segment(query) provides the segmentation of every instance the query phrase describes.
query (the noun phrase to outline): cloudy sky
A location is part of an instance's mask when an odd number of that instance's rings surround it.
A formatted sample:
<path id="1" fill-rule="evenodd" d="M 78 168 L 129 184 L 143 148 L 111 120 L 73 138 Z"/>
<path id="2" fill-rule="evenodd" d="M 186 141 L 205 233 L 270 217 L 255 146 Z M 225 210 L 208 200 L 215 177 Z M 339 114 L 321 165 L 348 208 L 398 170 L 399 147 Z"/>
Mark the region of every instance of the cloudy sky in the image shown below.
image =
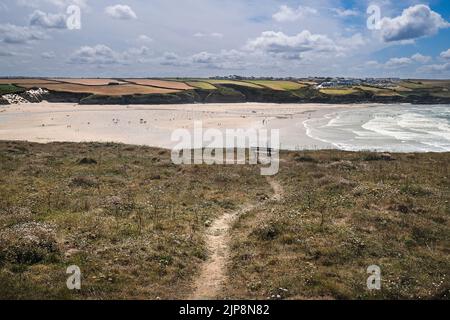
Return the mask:
<path id="1" fill-rule="evenodd" d="M 323 76 L 439 78 L 450 78 L 450 9 L 449 0 L 418 1 L 414 0 L 285 0 L 121 0 L 115 1 L 95 0 L 0 0 L 0 76 L 151 77 L 176 76 L 208 76 L 236 74 L 250 76 Z M 80 11 L 79 20 L 76 8 Z"/>

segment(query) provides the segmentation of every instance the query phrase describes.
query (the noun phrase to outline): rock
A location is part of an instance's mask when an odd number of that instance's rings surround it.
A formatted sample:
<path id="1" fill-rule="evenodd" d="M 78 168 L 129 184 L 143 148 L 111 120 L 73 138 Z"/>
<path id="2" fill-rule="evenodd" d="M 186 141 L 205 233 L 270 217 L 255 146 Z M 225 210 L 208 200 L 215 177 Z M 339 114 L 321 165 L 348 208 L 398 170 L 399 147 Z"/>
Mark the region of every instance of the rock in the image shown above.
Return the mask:
<path id="1" fill-rule="evenodd" d="M 17 94 L 7 94 L 2 96 L 9 104 L 21 104 L 28 103 L 30 102 L 21 96 Z"/>
<path id="2" fill-rule="evenodd" d="M 9 105 L 9 104 L 8 100 L 4 99 L 3 96 L 0 96 L 0 105 Z"/>

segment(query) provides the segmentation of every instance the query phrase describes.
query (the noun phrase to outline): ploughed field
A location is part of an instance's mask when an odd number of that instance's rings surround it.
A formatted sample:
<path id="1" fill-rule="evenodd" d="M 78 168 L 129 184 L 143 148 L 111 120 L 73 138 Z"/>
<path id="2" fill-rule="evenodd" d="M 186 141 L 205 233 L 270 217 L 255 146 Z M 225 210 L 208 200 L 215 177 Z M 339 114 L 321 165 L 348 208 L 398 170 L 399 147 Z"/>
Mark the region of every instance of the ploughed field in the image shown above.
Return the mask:
<path id="1" fill-rule="evenodd" d="M 224 215 L 239 211 L 237 219 L 230 225 L 227 262 L 222 264 L 225 282 L 214 290 L 217 298 L 272 299 L 294 299 L 391 298 L 448 299 L 450 287 L 450 206 L 450 154 L 383 154 L 360 152 L 322 151 L 281 153 L 280 172 L 269 181 L 261 176 L 258 166 L 243 165 L 227 166 L 189 165 L 178 166 L 171 163 L 169 150 L 119 144 L 83 143 L 60 143 L 42 144 L 2 141 L 0 145 L 0 293 L 0 299 L 176 299 L 193 297 L 198 280 L 208 276 L 201 269 L 212 255 L 208 250 L 208 229 Z M 367 291 L 367 269 L 370 265 L 379 265 L 382 273 L 382 291 Z M 68 291 L 66 267 L 78 265 L 82 273 L 82 290 Z"/>

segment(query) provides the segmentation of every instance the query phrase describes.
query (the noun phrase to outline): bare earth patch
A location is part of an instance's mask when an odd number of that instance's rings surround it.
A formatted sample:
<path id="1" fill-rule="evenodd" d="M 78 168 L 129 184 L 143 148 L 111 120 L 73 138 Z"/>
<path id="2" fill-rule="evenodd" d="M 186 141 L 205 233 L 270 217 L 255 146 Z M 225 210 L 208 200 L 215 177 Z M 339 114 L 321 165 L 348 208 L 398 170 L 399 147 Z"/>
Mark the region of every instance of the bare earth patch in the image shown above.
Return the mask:
<path id="1" fill-rule="evenodd" d="M 232 226 L 238 217 L 247 213 L 257 207 L 265 204 L 261 202 L 256 204 L 248 204 L 236 211 L 226 213 L 216 220 L 213 223 L 208 229 L 206 233 L 206 241 L 210 255 L 208 259 L 201 268 L 200 276 L 195 280 L 195 291 L 191 298 L 193 300 L 202 300 L 200 299 L 210 300 L 217 299 L 223 287 L 226 283 L 228 277 L 227 272 L 227 268 L 230 258 L 230 244 L 231 238 L 229 233 Z M 283 193 L 281 185 L 273 179 L 267 179 L 274 192 L 271 200 L 280 201 Z"/>

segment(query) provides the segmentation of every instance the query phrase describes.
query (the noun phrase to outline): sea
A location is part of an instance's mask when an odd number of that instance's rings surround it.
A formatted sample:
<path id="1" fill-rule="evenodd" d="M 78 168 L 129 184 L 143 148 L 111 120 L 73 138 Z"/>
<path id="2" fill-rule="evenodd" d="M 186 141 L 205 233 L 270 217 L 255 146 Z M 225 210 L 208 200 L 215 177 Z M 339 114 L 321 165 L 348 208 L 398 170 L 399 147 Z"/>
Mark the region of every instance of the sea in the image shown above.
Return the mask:
<path id="1" fill-rule="evenodd" d="M 391 105 L 375 105 L 362 108 L 332 112 L 323 117 L 306 120 L 303 124 L 309 137 L 332 145 L 338 149 L 350 151 L 359 151 L 363 150 L 385 152 L 450 152 L 450 105 L 427 105 L 393 104 Z"/>

